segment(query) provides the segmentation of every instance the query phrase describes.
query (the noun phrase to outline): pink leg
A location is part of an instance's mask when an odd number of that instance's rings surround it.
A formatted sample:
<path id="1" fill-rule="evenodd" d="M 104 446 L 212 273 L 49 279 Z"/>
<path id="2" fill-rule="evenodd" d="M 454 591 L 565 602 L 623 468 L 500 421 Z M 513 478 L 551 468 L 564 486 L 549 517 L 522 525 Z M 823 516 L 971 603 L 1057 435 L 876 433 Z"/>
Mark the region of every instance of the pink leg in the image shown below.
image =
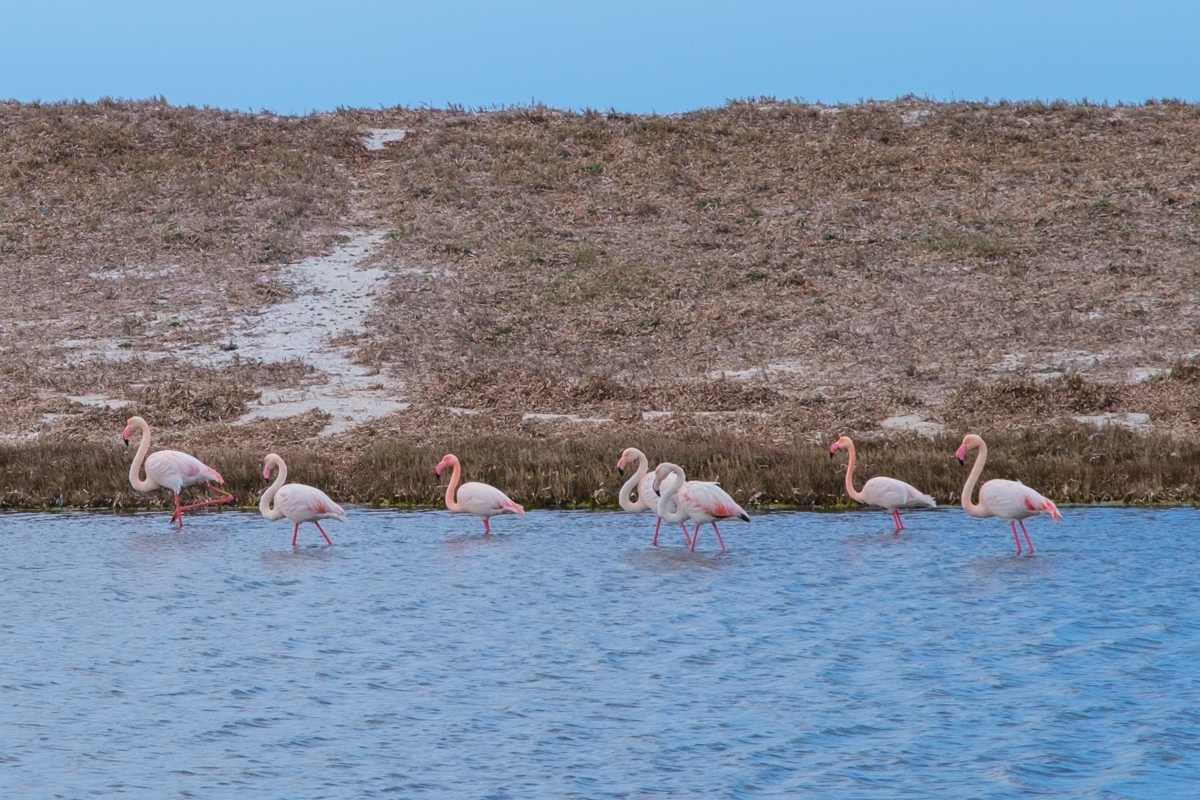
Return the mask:
<path id="1" fill-rule="evenodd" d="M 897 510 L 893 509 L 891 512 L 893 518 L 896 525 L 896 529 L 895 533 L 899 534 L 904 528 Z"/>
<path id="2" fill-rule="evenodd" d="M 1034 549 L 1024 525 L 1023 521 L 1019 521 L 1020 526 L 1023 534 L 1028 545 L 1030 555 L 1034 554 Z"/>
<path id="3" fill-rule="evenodd" d="M 1016 543 L 1017 549 L 1017 555 L 1020 555 L 1022 551 L 1020 541 L 1017 534 L 1015 521 L 1010 520 L 1010 526 Z"/>
<path id="4" fill-rule="evenodd" d="M 659 517 L 656 523 L 653 540 L 651 545 L 657 547 L 657 540 L 662 519 Z"/>
<path id="5" fill-rule="evenodd" d="M 182 511 L 213 504 L 225 503 L 230 502 L 234 499 L 232 494 L 228 493 L 223 490 L 205 483 L 201 485 L 205 488 L 223 495 L 221 498 L 214 499 L 207 501 L 192 504 L 179 508 L 180 520 Z"/>
<path id="6" fill-rule="evenodd" d="M 489 519 L 485 517 L 486 518 L 482 518 L 485 528 L 485 535 L 490 534 L 490 530 Z"/>
<path id="7" fill-rule="evenodd" d="M 297 538 L 299 523 L 297 522 L 294 527 L 293 540 L 292 544 L 294 548 L 296 546 Z"/>
<path id="8" fill-rule="evenodd" d="M 332 545 L 332 542 L 327 535 L 323 530 L 317 521 L 314 520 L 314 524 L 318 527 L 318 529 L 327 542 L 328 544 Z"/>
<path id="9" fill-rule="evenodd" d="M 712 524 L 720 545 L 722 552 L 726 549 L 724 545 L 723 540 L 716 525 L 715 520 Z"/>
<path id="10" fill-rule="evenodd" d="M 690 542 L 690 550 L 694 552 L 696 544 L 698 540 L 698 534 L 700 527 L 700 523 L 697 523 Z M 685 536 L 686 534 L 686 526 L 685 528 Z"/>
<path id="11" fill-rule="evenodd" d="M 685 535 L 685 539 L 690 546 L 692 543 L 692 539 L 688 532 L 686 528 L 686 524 L 681 523 L 681 527 Z"/>
<path id="12" fill-rule="evenodd" d="M 173 523 L 177 520 L 182 528 L 182 519 L 178 493 L 173 493 L 174 495 L 175 509 L 170 521 Z"/>

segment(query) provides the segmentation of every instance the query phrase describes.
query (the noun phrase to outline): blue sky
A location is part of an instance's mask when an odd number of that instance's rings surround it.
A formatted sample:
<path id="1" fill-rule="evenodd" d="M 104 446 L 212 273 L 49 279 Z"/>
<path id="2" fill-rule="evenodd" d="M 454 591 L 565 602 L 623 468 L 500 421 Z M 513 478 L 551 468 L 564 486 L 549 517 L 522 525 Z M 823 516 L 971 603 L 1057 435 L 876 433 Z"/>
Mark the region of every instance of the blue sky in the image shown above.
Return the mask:
<path id="1" fill-rule="evenodd" d="M 943 100 L 1053 99 L 1140 102 L 1153 97 L 1200 101 L 1200 1 L 1113 2 L 894 0 L 691 2 L 640 0 L 545 2 L 539 0 L 414 2 L 282 0 L 181 2 L 11 2 L 0 14 L 0 98 L 35 100 L 166 97 L 172 103 L 296 113 L 334 108 L 460 104 L 471 108 L 539 102 L 563 108 L 669 113 L 723 105 L 727 99 L 762 96 L 834 103 L 915 95 Z"/>

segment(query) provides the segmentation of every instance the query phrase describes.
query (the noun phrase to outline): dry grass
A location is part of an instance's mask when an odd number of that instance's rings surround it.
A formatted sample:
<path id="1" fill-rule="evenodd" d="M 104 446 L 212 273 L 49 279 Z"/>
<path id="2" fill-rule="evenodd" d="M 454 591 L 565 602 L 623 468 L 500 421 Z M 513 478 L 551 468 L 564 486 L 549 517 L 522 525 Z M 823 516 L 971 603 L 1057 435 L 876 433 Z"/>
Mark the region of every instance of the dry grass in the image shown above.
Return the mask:
<path id="1" fill-rule="evenodd" d="M 811 450 L 841 432 L 857 436 L 869 462 L 949 499 L 960 476 L 942 463 L 941 448 L 969 428 L 988 435 L 1000 471 L 1009 452 L 1023 480 L 1067 499 L 1192 498 L 1194 451 L 1177 443 L 1200 435 L 1200 311 L 1194 288 L 1200 238 L 1200 107 L 937 103 L 907 99 L 834 108 L 761 100 L 671 117 L 562 112 L 538 106 L 483 113 L 402 108 L 291 118 L 172 107 L 164 103 L 0 104 L 0 289 L 16 301 L 0 330 L 0 400 L 10 421 L 2 432 L 41 437 L 5 450 L 8 502 L 128 503 L 123 457 L 107 455 L 127 415 L 140 412 L 161 432 L 155 440 L 237 465 L 239 498 L 250 499 L 262 453 L 284 448 L 342 499 L 429 503 L 436 494 L 421 466 L 456 448 L 474 477 L 494 480 L 533 504 L 612 502 L 611 454 L 636 441 L 761 502 L 825 503 L 841 495 L 836 471 Z M 414 407 L 333 441 L 313 440 L 323 415 L 230 428 L 260 388 L 321 380 L 297 365 L 202 368 L 188 364 L 228 343 L 232 317 L 291 297 L 276 275 L 282 264 L 331 249 L 339 229 L 354 221 L 391 231 L 372 265 L 399 270 L 355 343 L 362 362 L 405 380 Z M 887 416 L 917 412 L 955 432 L 947 441 L 870 440 Z M 1162 438 L 1077 428 L 1071 416 L 1114 412 L 1146 412 Z M 378 153 L 363 152 L 356 136 L 366 126 L 406 128 L 412 133 Z M 10 465 L 44 457 L 73 468 L 71 488 Z M 82 407 L 65 396 L 98 393 L 134 401 L 117 411 Z M 530 411 L 610 419 L 598 426 L 524 421 Z M 90 355 L 65 341 L 102 340 L 119 350 Z M 1160 377 L 1135 382 L 1134 372 L 1158 369 Z"/>
<path id="2" fill-rule="evenodd" d="M 936 417 L 973 377 L 1039 379 L 1078 371 L 1091 381 L 1123 385 L 1135 369 L 1165 368 L 1199 350 L 1200 313 L 1190 299 L 1200 233 L 1200 202 L 1191 168 L 1200 148 L 1200 112 L 1181 104 L 1119 107 L 1055 104 L 939 104 L 904 100 L 833 108 L 763 101 L 670 117 L 568 113 L 537 107 L 482 114 L 404 110 L 353 113 L 365 123 L 406 127 L 415 132 L 382 155 L 364 179 L 364 200 L 391 221 L 387 260 L 428 266 L 436 274 L 398 276 L 392 294 L 374 317 L 362 359 L 436 388 L 460 386 L 475 373 L 554 374 L 562 381 L 601 376 L 648 389 L 732 372 L 751 373 L 762 387 L 796 398 L 821 394 L 849 419 L 921 409 Z M 1173 432 L 1194 433 L 1190 415 L 1172 407 L 1125 407 L 1120 392 L 1114 410 L 1149 412 Z M 578 409 L 566 398 L 553 412 Z"/>

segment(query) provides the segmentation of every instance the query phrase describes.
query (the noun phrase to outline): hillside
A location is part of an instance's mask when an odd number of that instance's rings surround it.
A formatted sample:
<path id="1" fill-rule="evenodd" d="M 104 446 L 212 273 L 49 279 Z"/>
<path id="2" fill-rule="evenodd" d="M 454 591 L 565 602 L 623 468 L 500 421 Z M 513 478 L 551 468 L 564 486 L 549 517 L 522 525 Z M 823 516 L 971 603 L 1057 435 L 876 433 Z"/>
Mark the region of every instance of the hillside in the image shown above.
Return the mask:
<path id="1" fill-rule="evenodd" d="M 129 414 L 142 413 L 162 434 L 155 440 L 218 454 L 292 449 L 329 466 L 345 497 L 429 500 L 437 485 L 368 486 L 349 477 L 388 447 L 408 448 L 413 464 L 448 446 L 481 448 L 479 477 L 505 471 L 505 451 L 538 444 L 572 453 L 652 439 L 707 466 L 721 462 L 703 443 L 743 443 L 740 465 L 766 463 L 765 453 L 807 453 L 845 433 L 901 451 L 951 447 L 967 428 L 1006 441 L 1088 441 L 1095 425 L 1126 426 L 1105 436 L 1143 454 L 1174 454 L 1172 471 L 1137 478 L 1116 464 L 1103 489 L 1079 489 L 1081 465 L 1096 463 L 1094 444 L 1073 453 L 1059 497 L 1194 496 L 1194 441 L 1200 421 L 1196 274 L 1200 253 L 1200 110 L 1190 105 L 944 104 L 902 100 L 835 108 L 761 100 L 670 117 L 525 108 L 479 113 L 425 109 L 356 110 L 294 118 L 173 107 L 161 102 L 36 105 L 0 102 L 0 286 L 12 301 L 0 332 L 0 396 L 5 464 L 71 442 L 106 453 Z M 823 502 L 838 495 L 837 465 L 825 463 L 804 489 L 798 479 L 734 487 L 748 496 Z M 535 465 L 524 465 L 509 476 L 548 501 L 612 501 L 613 486 L 563 486 L 543 495 Z M 7 504 L 38 505 L 53 496 L 52 476 L 22 478 L 9 466 Z M 376 151 L 362 145 L 372 128 L 406 132 Z"/>

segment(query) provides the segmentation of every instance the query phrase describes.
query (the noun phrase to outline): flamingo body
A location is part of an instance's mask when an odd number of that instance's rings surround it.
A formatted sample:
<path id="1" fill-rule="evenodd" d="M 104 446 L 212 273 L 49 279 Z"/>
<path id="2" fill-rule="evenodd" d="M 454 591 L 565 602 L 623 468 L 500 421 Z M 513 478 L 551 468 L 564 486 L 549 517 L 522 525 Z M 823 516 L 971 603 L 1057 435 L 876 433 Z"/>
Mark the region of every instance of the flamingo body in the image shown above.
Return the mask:
<path id="1" fill-rule="evenodd" d="M 866 481 L 861 494 L 864 503 L 881 507 L 889 511 L 917 506 L 936 507 L 936 501 L 930 496 L 922 493 L 910 484 L 893 478 L 879 476 Z"/>
<path id="2" fill-rule="evenodd" d="M 160 450 L 149 455 L 144 462 L 144 469 L 148 480 L 156 485 L 152 488 L 167 488 L 178 494 L 185 487 L 210 482 L 223 483 L 223 479 L 219 473 L 196 458 L 184 452 L 173 450 Z"/>
<path id="3" fill-rule="evenodd" d="M 978 449 L 978 455 L 962 491 L 962 506 L 970 516 L 984 518 L 996 516 L 1009 521 L 1019 556 L 1023 550 L 1016 529 L 1019 524 L 1032 556 L 1034 548 L 1022 521 L 1037 514 L 1049 513 L 1054 521 L 1061 520 L 1061 514 L 1053 502 L 1036 491 L 1020 482 L 1002 479 L 990 479 L 979 488 L 979 504 L 974 503 L 971 498 L 976 484 L 983 470 L 987 457 L 987 446 L 982 438 L 973 434 L 967 434 L 956 453 L 960 463 L 964 463 L 965 456 L 970 449 Z"/>
<path id="4" fill-rule="evenodd" d="M 983 484 L 979 491 L 979 506 L 986 514 L 977 513 L 972 516 L 996 516 L 1006 520 L 1022 520 L 1041 513 L 1049 513 L 1055 521 L 1061 519 L 1061 514 L 1053 502 L 1036 491 L 1020 482 L 1001 479 L 992 479 Z"/>
<path id="5" fill-rule="evenodd" d="M 682 468 L 665 461 L 656 469 L 657 487 L 661 492 L 659 500 L 658 513 L 663 520 L 676 524 L 688 518 L 697 524 L 691 538 L 691 549 L 695 550 L 699 529 L 704 524 L 712 524 L 722 550 L 726 549 L 716 524 L 718 520 L 738 519 L 747 522 L 751 521 L 749 515 L 717 483 L 698 481 L 685 481 Z M 676 482 L 670 485 L 664 481 L 672 472 L 676 477 Z M 673 500 L 675 505 L 673 512 L 670 507 Z"/>
<path id="6" fill-rule="evenodd" d="M 503 513 L 524 513 L 524 509 L 509 498 L 505 493 L 490 485 L 478 482 L 469 482 L 461 485 L 457 492 L 457 503 L 459 507 L 453 510 L 462 513 L 469 513 L 486 520 Z"/>
<path id="7" fill-rule="evenodd" d="M 479 517 L 485 525 L 485 535 L 490 533 L 490 518 L 499 514 L 508 513 L 525 514 L 523 507 L 513 501 L 500 490 L 487 484 L 471 482 L 458 486 L 462 468 L 459 461 L 453 454 L 447 454 L 435 468 L 436 473 L 439 477 L 446 466 L 452 466 L 452 476 L 445 495 L 447 507 L 450 511 L 458 513 L 469 513 Z"/>
<path id="8" fill-rule="evenodd" d="M 328 543 L 333 544 L 317 520 L 333 518 L 345 522 L 346 512 L 323 491 L 307 485 L 294 483 L 285 485 L 288 470 L 286 464 L 281 457 L 270 453 L 264 460 L 263 478 L 268 480 L 272 466 L 277 466 L 279 470 L 276 480 L 261 497 L 259 506 L 261 515 L 269 520 L 277 520 L 285 517 L 294 523 L 293 542 L 295 547 L 299 525 L 303 522 L 313 522 Z"/>
<path id="9" fill-rule="evenodd" d="M 129 473 L 130 485 L 137 491 L 146 492 L 161 488 L 171 489 L 176 507 L 170 521 L 178 521 L 182 528 L 182 511 L 211 504 L 232 502 L 234 496 L 210 484 L 224 482 L 220 474 L 189 454 L 173 450 L 161 450 L 147 456 L 150 445 L 151 433 L 148 423 L 140 415 L 129 419 L 121 436 L 128 446 L 134 427 L 138 428 L 143 435 Z M 198 484 L 223 496 L 218 498 L 182 506 L 180 505 L 179 494 L 185 487 Z M 144 462 L 146 479 L 140 477 Z"/>

